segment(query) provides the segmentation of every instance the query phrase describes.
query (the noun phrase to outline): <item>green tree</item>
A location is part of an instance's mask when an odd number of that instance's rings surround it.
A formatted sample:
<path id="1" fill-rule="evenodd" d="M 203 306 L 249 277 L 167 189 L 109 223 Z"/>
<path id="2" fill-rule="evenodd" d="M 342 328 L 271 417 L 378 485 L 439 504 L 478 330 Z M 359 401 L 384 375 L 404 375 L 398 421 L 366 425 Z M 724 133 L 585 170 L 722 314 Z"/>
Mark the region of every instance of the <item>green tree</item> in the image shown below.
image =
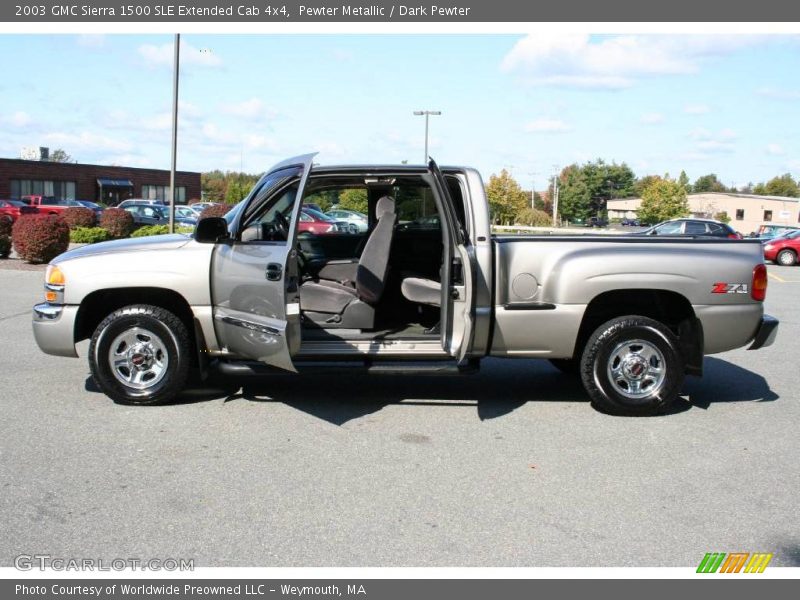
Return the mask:
<path id="1" fill-rule="evenodd" d="M 686 190 L 687 194 L 692 193 L 692 187 L 689 179 L 685 171 L 681 170 L 678 180 L 678 184 L 682 186 Z"/>
<path id="2" fill-rule="evenodd" d="M 559 177 L 559 211 L 566 220 L 586 219 L 590 216 L 602 215 L 605 211 L 608 199 L 629 197 L 635 194 L 635 174 L 626 164 L 607 163 L 601 159 L 580 165 L 575 164 L 565 167 Z"/>
<path id="3" fill-rule="evenodd" d="M 514 222 L 518 214 L 529 205 L 529 198 L 505 168 L 499 175 L 491 175 L 486 190 L 492 222 L 499 224 L 510 224 Z"/>
<path id="4" fill-rule="evenodd" d="M 544 227 L 552 224 L 552 217 L 547 213 L 539 209 L 527 207 L 521 210 L 517 215 L 516 224 L 522 225 Z"/>
<path id="5" fill-rule="evenodd" d="M 213 202 L 223 202 L 225 198 L 227 183 L 225 179 L 225 174 L 221 171 L 216 170 L 209 172 L 201 173 L 201 184 L 202 196 L 206 201 Z"/>
<path id="6" fill-rule="evenodd" d="M 338 205 L 340 208 L 357 211 L 367 215 L 368 211 L 368 201 L 367 190 L 363 188 L 348 188 L 338 193 Z"/>
<path id="7" fill-rule="evenodd" d="M 651 184 L 655 181 L 660 180 L 662 176 L 656 175 L 647 175 L 637 179 L 634 185 L 634 193 L 636 197 L 641 197 L 645 189 Z"/>
<path id="8" fill-rule="evenodd" d="M 56 149 L 50 154 L 49 159 L 50 162 L 65 163 L 72 162 L 72 157 L 64 150 L 60 148 Z"/>
<path id="9" fill-rule="evenodd" d="M 700 177 L 696 180 L 692 187 L 692 191 L 695 193 L 716 192 L 724 192 L 728 190 L 722 182 L 720 182 L 716 174 L 711 173 Z"/>
<path id="10" fill-rule="evenodd" d="M 238 179 L 232 179 L 227 185 L 224 201 L 228 204 L 236 204 L 245 198 L 249 192 L 252 186 L 249 182 Z"/>
<path id="11" fill-rule="evenodd" d="M 800 188 L 798 188 L 798 182 L 794 180 L 790 174 L 788 173 L 775 177 L 768 181 L 764 186 L 763 194 L 768 195 L 791 197 L 796 197 L 800 196 Z"/>
<path id="12" fill-rule="evenodd" d="M 678 182 L 671 179 L 664 178 L 653 181 L 643 192 L 641 204 L 638 211 L 638 216 L 643 222 L 654 223 L 673 218 L 684 216 L 690 213 L 685 188 Z"/>
<path id="13" fill-rule="evenodd" d="M 723 211 L 714 213 L 713 218 L 721 222 L 726 223 L 730 223 L 731 219 L 727 212 Z"/>

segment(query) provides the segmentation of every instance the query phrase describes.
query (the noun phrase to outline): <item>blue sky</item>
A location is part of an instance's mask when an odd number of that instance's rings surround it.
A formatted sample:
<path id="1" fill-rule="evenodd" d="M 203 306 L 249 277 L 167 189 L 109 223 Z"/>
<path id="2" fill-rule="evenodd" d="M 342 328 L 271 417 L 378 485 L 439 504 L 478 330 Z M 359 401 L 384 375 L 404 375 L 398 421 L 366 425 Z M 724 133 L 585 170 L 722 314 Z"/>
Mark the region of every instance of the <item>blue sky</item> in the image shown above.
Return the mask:
<path id="1" fill-rule="evenodd" d="M 259 172 L 286 156 L 319 149 L 321 163 L 422 161 L 424 120 L 411 114 L 416 109 L 442 110 L 442 116 L 431 118 L 431 153 L 440 163 L 475 165 L 487 177 L 505 166 L 528 188 L 532 179 L 540 189 L 555 166 L 599 158 L 628 163 L 638 175 L 687 172 L 691 178 L 713 171 L 727 184 L 757 182 L 788 171 L 800 176 L 800 81 L 800 38 L 788 36 L 698 35 L 591 36 L 587 35 L 183 35 L 178 168 L 190 170 L 231 169 Z M 172 35 L 1 35 L 0 52 L 6 58 L 0 88 L 0 157 L 18 157 L 22 146 L 61 147 L 81 162 L 165 168 L 169 167 Z"/>

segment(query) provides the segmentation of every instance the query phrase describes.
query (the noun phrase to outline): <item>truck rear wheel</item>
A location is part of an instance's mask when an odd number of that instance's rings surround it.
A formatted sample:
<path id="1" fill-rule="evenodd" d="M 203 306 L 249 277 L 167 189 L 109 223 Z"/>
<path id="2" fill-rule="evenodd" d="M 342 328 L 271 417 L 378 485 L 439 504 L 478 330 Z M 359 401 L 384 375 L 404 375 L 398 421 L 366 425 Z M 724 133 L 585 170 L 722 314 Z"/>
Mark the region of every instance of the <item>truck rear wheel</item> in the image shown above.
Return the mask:
<path id="1" fill-rule="evenodd" d="M 658 321 L 640 316 L 625 316 L 608 321 L 599 327 L 588 340 L 581 359 L 581 376 L 584 387 L 596 407 L 603 411 L 617 414 L 644 415 L 658 414 L 667 410 L 678 397 L 685 375 L 685 361 L 676 337 L 671 330 Z"/>
<path id="2" fill-rule="evenodd" d="M 184 323 L 172 313 L 162 308 L 150 305 L 131 305 L 117 310 L 103 320 L 93 334 L 89 350 L 89 363 L 93 379 L 103 392 L 117 403 L 139 405 L 157 404 L 172 399 L 183 389 L 187 379 L 191 360 L 191 348 L 190 337 Z"/>

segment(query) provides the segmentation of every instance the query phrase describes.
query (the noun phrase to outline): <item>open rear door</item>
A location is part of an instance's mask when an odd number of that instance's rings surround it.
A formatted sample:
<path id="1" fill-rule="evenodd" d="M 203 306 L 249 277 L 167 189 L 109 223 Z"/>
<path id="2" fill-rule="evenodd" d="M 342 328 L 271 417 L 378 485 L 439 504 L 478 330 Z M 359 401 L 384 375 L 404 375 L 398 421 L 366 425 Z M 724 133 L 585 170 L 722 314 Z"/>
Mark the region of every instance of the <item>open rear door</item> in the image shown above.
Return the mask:
<path id="1" fill-rule="evenodd" d="M 476 263 L 473 249 L 470 243 L 464 225 L 459 221 L 457 212 L 445 178 L 432 158 L 427 165 L 434 179 L 437 193 L 444 205 L 443 224 L 446 230 L 449 246 L 444 253 L 445 259 L 442 270 L 441 324 L 443 349 L 458 360 L 459 365 L 466 363 L 471 345 L 474 328 L 475 313 Z"/>
<path id="2" fill-rule="evenodd" d="M 234 355 L 255 360 L 283 369 L 296 371 L 291 358 L 300 348 L 301 334 L 296 237 L 302 197 L 315 154 L 308 154 L 283 161 L 272 168 L 262 177 L 244 201 L 232 223 L 232 239 L 216 244 L 212 264 L 211 283 L 215 329 L 221 346 Z"/>

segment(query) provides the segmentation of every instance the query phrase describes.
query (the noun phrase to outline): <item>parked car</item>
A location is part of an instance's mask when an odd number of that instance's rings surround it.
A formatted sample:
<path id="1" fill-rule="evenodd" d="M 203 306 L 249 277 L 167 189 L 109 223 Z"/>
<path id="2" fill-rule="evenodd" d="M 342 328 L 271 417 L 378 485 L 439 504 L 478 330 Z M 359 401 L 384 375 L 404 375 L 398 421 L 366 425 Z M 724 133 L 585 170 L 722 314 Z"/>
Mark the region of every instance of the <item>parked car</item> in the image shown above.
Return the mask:
<path id="1" fill-rule="evenodd" d="M 742 239 L 742 235 L 726 224 L 719 221 L 707 219 L 679 218 L 662 222 L 646 230 L 632 234 L 635 235 L 681 236 L 705 236 L 733 239 Z"/>
<path id="2" fill-rule="evenodd" d="M 161 205 L 148 204 L 144 203 L 131 203 L 124 207 L 125 210 L 133 215 L 135 226 L 156 225 L 165 225 L 169 223 L 169 207 Z M 196 217 L 187 217 L 179 215 L 176 209 L 174 221 L 178 225 L 192 226 L 196 225 L 197 221 Z"/>
<path id="3" fill-rule="evenodd" d="M 309 208 L 307 205 L 302 208 L 298 227 L 298 231 L 316 234 L 321 234 L 349 232 L 349 225 L 343 221 L 338 221 L 319 211 Z"/>
<path id="4" fill-rule="evenodd" d="M 0 219 L 10 220 L 11 222 L 15 222 L 19 216 L 27 214 L 36 214 L 40 211 L 38 208 L 30 206 L 19 200 L 0 200 Z"/>
<path id="5" fill-rule="evenodd" d="M 76 344 L 91 337 L 87 358 L 94 383 L 111 398 L 123 404 L 149 405 L 172 400 L 186 385 L 191 368 L 219 373 L 238 383 L 248 376 L 285 370 L 313 377 L 314 369 L 334 367 L 343 381 L 352 369 L 412 376 L 475 373 L 484 358 L 525 359 L 546 358 L 579 372 L 586 393 L 601 410 L 641 415 L 665 412 L 678 400 L 686 374 L 701 376 L 704 356 L 746 346 L 753 351 L 774 343 L 779 321 L 763 313 L 768 281 L 761 244 L 756 241 L 679 238 L 661 242 L 645 236 L 525 236 L 492 234 L 488 203 L 479 173 L 472 168 L 398 165 L 319 166 L 310 154 L 280 162 L 262 176 L 253 194 L 223 217 L 202 218 L 192 238 L 178 235 L 110 241 L 77 248 L 55 257 L 44 276 L 50 300 L 34 306 L 32 317 L 35 342 L 48 354 L 77 357 Z M 396 187 L 423 188 L 435 202 L 442 227 L 437 243 L 420 243 L 425 236 L 396 230 L 396 201 L 388 195 L 368 199 L 377 221 L 364 245 L 352 243 L 353 256 L 342 257 L 342 248 L 356 236 L 300 238 L 295 207 L 307 183 L 330 188 L 344 178 L 397 179 Z M 306 277 L 303 242 L 324 252 L 316 276 Z M 425 312 L 440 321 L 421 336 L 418 327 Z M 349 386 L 339 385 L 329 391 L 345 398 Z M 401 285 L 388 285 L 390 273 Z"/>
<path id="6" fill-rule="evenodd" d="M 634 218 L 623 218 L 621 221 L 621 225 L 624 226 L 640 226 L 640 222 L 638 219 Z"/>
<path id="7" fill-rule="evenodd" d="M 762 240 L 767 240 L 772 239 L 785 233 L 791 231 L 800 230 L 800 227 L 790 225 L 768 224 L 762 224 L 752 237 L 755 237 Z"/>
<path id="8" fill-rule="evenodd" d="M 181 205 L 177 205 L 175 208 L 175 220 L 178 221 L 179 219 L 182 224 L 187 224 L 196 225 L 199 218 L 199 214 L 189 206 Z"/>
<path id="9" fill-rule="evenodd" d="M 593 216 L 588 219 L 586 223 L 586 227 L 590 227 L 591 228 L 595 227 L 602 228 L 608 226 L 608 221 L 601 217 Z"/>
<path id="10" fill-rule="evenodd" d="M 84 207 L 89 208 L 94 211 L 98 220 L 104 210 L 104 207 L 99 204 L 92 201 L 78 199 L 74 201 L 79 205 Z"/>
<path id="11" fill-rule="evenodd" d="M 347 209 L 336 208 L 328 210 L 325 214 L 338 221 L 347 223 L 349 231 L 352 233 L 362 233 L 368 231 L 368 220 L 367 216 L 360 212 Z"/>
<path id="12" fill-rule="evenodd" d="M 69 201 L 56 199 L 54 196 L 32 195 L 26 195 L 21 197 L 21 201 L 30 206 L 36 207 L 41 214 L 53 214 L 58 215 L 70 207 Z"/>
<path id="13" fill-rule="evenodd" d="M 798 258 L 800 255 L 800 230 L 795 230 L 786 232 L 782 235 L 763 242 L 764 256 L 765 260 L 769 260 L 783 266 L 790 266 L 798 264 Z"/>
<path id="14" fill-rule="evenodd" d="M 149 199 L 132 198 L 122 201 L 115 207 L 124 209 L 129 206 L 136 205 L 147 205 L 166 206 L 161 200 L 155 199 Z"/>
<path id="15" fill-rule="evenodd" d="M 190 206 L 188 207 L 196 211 L 202 212 L 206 208 L 219 204 L 214 202 L 195 202 L 188 205 Z"/>

